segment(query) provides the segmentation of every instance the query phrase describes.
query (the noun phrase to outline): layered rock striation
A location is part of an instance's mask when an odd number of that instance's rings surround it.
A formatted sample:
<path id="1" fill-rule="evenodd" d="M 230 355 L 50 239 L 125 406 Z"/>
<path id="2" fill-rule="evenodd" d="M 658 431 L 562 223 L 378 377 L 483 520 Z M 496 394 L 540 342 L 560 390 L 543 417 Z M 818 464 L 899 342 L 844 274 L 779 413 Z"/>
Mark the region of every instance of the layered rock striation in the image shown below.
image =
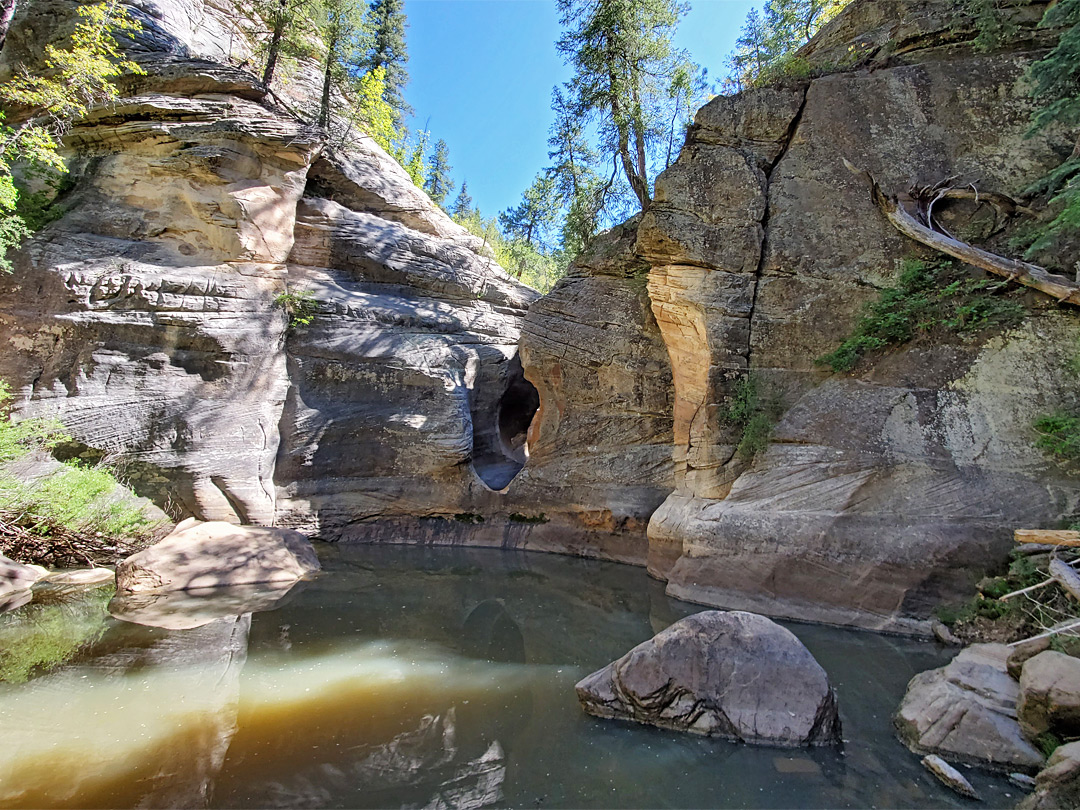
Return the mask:
<path id="1" fill-rule="evenodd" d="M 58 416 L 87 454 L 120 457 L 134 486 L 180 516 L 291 527 L 330 539 L 372 539 L 371 519 L 397 516 L 405 526 L 426 515 L 434 527 L 457 528 L 453 515 L 487 512 L 476 505 L 503 488 L 525 461 L 525 434 L 537 402 L 516 355 L 526 306 L 538 295 L 510 278 L 490 257 L 490 250 L 436 207 L 397 163 L 367 137 L 333 138 L 292 113 L 311 106 L 319 89 L 313 67 L 300 62 L 286 84 L 269 91 L 252 75 L 252 46 L 230 2 L 161 0 L 127 7 L 143 28 L 124 48 L 147 72 L 120 80 L 121 99 L 76 123 L 63 142 L 71 171 L 56 202 L 62 213 L 15 256 L 15 273 L 0 278 L 0 375 L 19 392 L 21 413 Z M 0 75 L 37 63 L 44 43 L 63 41 L 75 23 L 76 2 L 45 0 L 21 4 L 0 57 Z M 317 312 L 310 326 L 291 325 L 281 306 L 290 297 L 309 297 Z"/>
<path id="2" fill-rule="evenodd" d="M 671 466 L 657 466 L 657 489 L 673 488 L 648 521 L 648 567 L 673 596 L 721 607 L 877 629 L 917 631 L 936 603 L 966 594 L 982 572 L 1004 561 L 1012 528 L 1051 524 L 1078 510 L 1078 483 L 1034 447 L 1033 419 L 1074 402 L 1067 365 L 1080 335 L 1080 318 L 1045 299 L 1028 298 L 1028 316 L 1017 329 L 973 338 L 921 339 L 865 361 L 850 374 L 827 373 L 813 362 L 849 336 L 863 306 L 894 281 L 904 258 L 934 258 L 889 226 L 843 159 L 869 171 L 890 191 L 957 177 L 982 189 L 1017 192 L 1062 160 L 1072 145 L 1060 132 L 1025 138 L 1031 109 L 1025 72 L 1054 34 L 1034 27 L 1045 6 L 1035 2 L 1009 6 L 1016 32 L 1007 45 L 983 53 L 974 46 L 975 24 L 951 3 L 934 0 L 855 1 L 800 54 L 821 76 L 716 98 L 699 111 L 677 162 L 657 178 L 653 207 L 624 236 L 626 260 L 583 269 L 531 309 L 522 341 L 527 373 L 541 392 L 541 412 L 575 413 L 593 403 L 593 384 L 552 386 L 550 370 L 585 352 L 552 345 L 541 332 L 575 331 L 591 356 L 619 355 L 621 331 L 602 341 L 608 323 L 639 313 L 640 298 L 619 309 L 614 295 L 601 318 L 593 316 L 593 287 L 629 288 L 628 276 L 646 279 L 649 329 L 641 332 L 666 350 L 672 376 L 636 380 L 606 402 L 653 385 L 657 401 L 670 400 Z M 736 453 L 741 431 L 726 414 L 738 387 L 747 378 L 782 407 L 767 448 L 750 460 Z M 957 204 L 944 214 L 955 227 L 979 231 L 978 209 Z M 540 439 L 560 444 L 539 421 Z M 623 447 L 638 449 L 633 433 Z"/>

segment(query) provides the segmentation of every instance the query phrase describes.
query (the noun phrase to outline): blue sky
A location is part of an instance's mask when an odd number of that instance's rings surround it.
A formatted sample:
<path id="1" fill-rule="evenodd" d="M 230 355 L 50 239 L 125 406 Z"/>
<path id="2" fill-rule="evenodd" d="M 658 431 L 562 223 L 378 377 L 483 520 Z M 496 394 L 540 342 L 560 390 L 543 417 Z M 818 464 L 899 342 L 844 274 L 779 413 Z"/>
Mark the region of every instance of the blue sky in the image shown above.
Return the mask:
<path id="1" fill-rule="evenodd" d="M 536 173 L 547 164 L 547 138 L 552 119 L 550 102 L 551 88 L 571 75 L 554 49 L 560 32 L 554 0 L 406 0 L 410 83 L 405 96 L 416 111 L 413 128 L 429 128 L 433 141 L 442 138 L 448 143 L 456 190 L 463 178 L 476 205 L 488 216 L 515 204 Z M 724 62 L 732 49 L 746 14 L 755 3 L 748 0 L 691 0 L 691 10 L 681 22 L 676 44 L 690 51 L 692 58 L 708 69 L 711 82 L 720 80 L 725 72 Z"/>

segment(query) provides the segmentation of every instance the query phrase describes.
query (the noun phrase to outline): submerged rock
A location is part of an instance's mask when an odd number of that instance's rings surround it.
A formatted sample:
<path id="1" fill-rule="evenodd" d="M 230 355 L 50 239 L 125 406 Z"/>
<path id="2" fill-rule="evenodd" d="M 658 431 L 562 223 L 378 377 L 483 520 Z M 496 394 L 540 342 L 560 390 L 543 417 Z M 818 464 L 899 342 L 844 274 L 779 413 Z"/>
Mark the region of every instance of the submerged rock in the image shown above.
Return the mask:
<path id="1" fill-rule="evenodd" d="M 938 756 L 932 754 L 922 758 L 922 764 L 940 781 L 955 792 L 972 799 L 979 799 L 978 794 L 968 780 L 958 771 Z"/>
<path id="2" fill-rule="evenodd" d="M 1033 739 L 1049 730 L 1059 736 L 1072 737 L 1080 735 L 1080 659 L 1047 649 L 1024 663 L 1020 679 L 1018 713 L 1021 728 L 1028 737 Z"/>
<path id="3" fill-rule="evenodd" d="M 601 717 L 630 720 L 674 730 L 728 738 L 750 743 L 793 746 L 837 742 L 841 732 L 835 696 L 824 670 L 793 633 L 765 617 L 750 613 L 707 611 L 682 619 L 576 685 L 578 697 L 586 712 Z"/>
<path id="4" fill-rule="evenodd" d="M 1006 663 L 1010 650 L 1006 645 L 982 644 L 965 648 L 947 666 L 917 674 L 910 682 L 895 720 L 900 739 L 917 753 L 937 753 L 952 760 L 1009 770 L 1018 768 L 1034 770 L 1042 764 L 1043 756 L 1022 735 L 1016 714 L 1019 686 L 1006 672 Z"/>
<path id="5" fill-rule="evenodd" d="M 13 603 L 17 601 L 16 595 L 30 590 L 35 583 L 43 578 L 48 572 L 39 566 L 28 566 L 13 561 L 4 556 L 0 556 L 0 610 L 5 609 L 5 604 L 9 601 Z"/>
<path id="6" fill-rule="evenodd" d="M 219 521 L 201 522 L 190 519 L 179 524 L 173 532 L 159 543 L 128 558 L 117 566 L 117 593 L 165 590 L 188 590 L 223 586 L 294 582 L 320 569 L 320 564 L 307 538 L 298 532 L 286 529 L 234 525 Z"/>

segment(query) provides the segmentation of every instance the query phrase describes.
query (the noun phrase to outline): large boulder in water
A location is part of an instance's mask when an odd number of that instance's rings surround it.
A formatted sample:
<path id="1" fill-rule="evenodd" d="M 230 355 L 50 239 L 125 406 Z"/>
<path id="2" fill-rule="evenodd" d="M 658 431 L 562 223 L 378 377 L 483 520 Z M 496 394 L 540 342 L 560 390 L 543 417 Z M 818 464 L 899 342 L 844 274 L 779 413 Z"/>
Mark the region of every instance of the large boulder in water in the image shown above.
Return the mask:
<path id="1" fill-rule="evenodd" d="M 832 743 L 840 739 L 840 724 L 835 697 L 824 670 L 794 634 L 767 618 L 753 613 L 708 611 L 682 619 L 612 663 L 582 680 L 575 688 L 585 712 L 601 717 L 630 720 L 669 729 L 754 743 L 789 746 Z"/>
<path id="2" fill-rule="evenodd" d="M 998 644 L 978 644 L 964 649 L 946 666 L 918 674 L 910 682 L 895 719 L 900 738 L 914 751 L 924 754 L 932 752 L 950 760 L 1006 770 L 1034 770 L 1042 765 L 1043 757 L 1022 734 L 1017 717 L 1018 685 L 1009 675 L 1006 667 L 1011 648 Z"/>
<path id="3" fill-rule="evenodd" d="M 117 566 L 117 593 L 165 590 L 187 590 L 226 586 L 293 582 L 319 570 L 320 564 L 308 539 L 298 532 L 286 529 L 235 525 L 219 521 L 200 522 L 190 519 L 180 523 L 173 532 L 160 542 L 126 559 Z"/>

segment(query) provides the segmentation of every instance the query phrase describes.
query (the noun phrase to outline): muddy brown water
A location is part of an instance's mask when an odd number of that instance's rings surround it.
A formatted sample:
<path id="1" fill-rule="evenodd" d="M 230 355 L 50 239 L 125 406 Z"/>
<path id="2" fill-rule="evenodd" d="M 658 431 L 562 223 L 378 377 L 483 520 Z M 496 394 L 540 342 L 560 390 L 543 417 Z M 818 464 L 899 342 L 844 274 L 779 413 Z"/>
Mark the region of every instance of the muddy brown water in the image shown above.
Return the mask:
<path id="1" fill-rule="evenodd" d="M 285 594 L 208 597 L 194 614 L 202 626 L 178 631 L 97 616 L 105 624 L 70 662 L 19 683 L 0 683 L 0 807 L 389 807 L 464 808 L 497 807 L 937 808 L 968 804 L 938 784 L 895 738 L 890 720 L 908 680 L 917 672 L 943 664 L 953 653 L 932 643 L 811 625 L 789 624 L 828 672 L 838 695 L 844 730 L 844 745 L 803 750 L 756 747 L 587 717 L 578 709 L 574 682 L 700 606 L 673 601 L 639 568 L 549 555 L 494 550 L 323 546 L 324 573 Z M 1000 776 L 964 769 L 990 807 L 1012 807 L 1022 794 Z M 28 643 L 41 643 L 20 609 L 0 617 L 0 638 L 14 645 L 25 624 Z M 266 610 L 231 616 L 246 600 Z M 190 607 L 169 602 L 163 609 L 174 614 Z M 102 613 L 100 598 L 83 609 Z"/>

